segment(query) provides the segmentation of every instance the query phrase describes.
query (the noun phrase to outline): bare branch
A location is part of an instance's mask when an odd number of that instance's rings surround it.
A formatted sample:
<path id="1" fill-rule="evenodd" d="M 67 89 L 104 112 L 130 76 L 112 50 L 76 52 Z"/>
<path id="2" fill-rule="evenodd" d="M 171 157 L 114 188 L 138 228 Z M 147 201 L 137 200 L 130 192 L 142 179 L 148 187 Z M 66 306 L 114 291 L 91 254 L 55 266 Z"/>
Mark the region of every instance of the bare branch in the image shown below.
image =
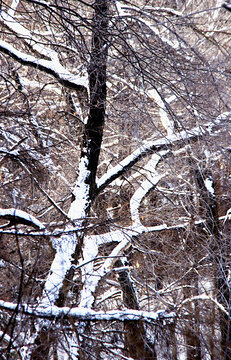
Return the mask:
<path id="1" fill-rule="evenodd" d="M 16 49 L 11 45 L 6 42 L 1 40 L 0 43 L 0 51 L 8 55 L 15 60 L 20 63 L 24 65 L 33 67 L 42 71 L 49 75 L 50 75 L 57 79 L 59 83 L 60 83 L 65 87 L 73 89 L 78 91 L 84 94 L 87 94 L 87 90 L 88 86 L 86 77 L 80 77 L 77 75 L 71 73 L 60 64 L 57 60 L 53 61 L 42 59 L 37 58 L 31 55 L 26 54 Z"/>
<path id="2" fill-rule="evenodd" d="M 4 226 L 13 226 L 19 224 L 21 224 L 31 226 L 40 230 L 45 229 L 45 226 L 38 220 L 33 216 L 24 211 L 12 208 L 10 209 L 4 209 L 0 208 L 0 219 L 8 220 L 9 224 L 1 226 L 1 228 Z"/>

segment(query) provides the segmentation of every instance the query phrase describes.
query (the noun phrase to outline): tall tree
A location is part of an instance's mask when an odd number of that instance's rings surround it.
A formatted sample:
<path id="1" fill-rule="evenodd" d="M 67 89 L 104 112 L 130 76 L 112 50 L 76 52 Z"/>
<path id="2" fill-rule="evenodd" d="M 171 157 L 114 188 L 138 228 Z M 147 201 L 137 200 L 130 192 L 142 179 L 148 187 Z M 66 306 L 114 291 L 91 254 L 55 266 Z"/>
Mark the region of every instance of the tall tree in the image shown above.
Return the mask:
<path id="1" fill-rule="evenodd" d="M 0 250 L 2 274 L 0 291 L 1 325 L 1 357 L 8 359 L 90 359 L 94 358 L 177 359 L 183 354 L 189 360 L 230 356 L 229 321 L 229 269 L 230 171 L 230 135 L 229 44 L 227 40 L 229 14 L 218 0 L 199 5 L 192 1 L 108 1 L 67 1 L 14 0 L 1 2 L 1 38 L 0 42 L 1 80 L 0 176 L 2 193 Z M 211 175 L 214 179 L 215 191 L 212 186 Z"/>

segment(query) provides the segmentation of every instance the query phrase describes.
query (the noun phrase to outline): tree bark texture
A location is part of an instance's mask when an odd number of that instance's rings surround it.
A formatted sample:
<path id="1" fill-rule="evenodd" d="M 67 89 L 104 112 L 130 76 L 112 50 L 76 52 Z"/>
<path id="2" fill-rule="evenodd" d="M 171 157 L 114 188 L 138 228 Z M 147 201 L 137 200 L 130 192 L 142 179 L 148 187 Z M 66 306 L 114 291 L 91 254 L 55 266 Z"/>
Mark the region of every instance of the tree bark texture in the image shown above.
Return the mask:
<path id="1" fill-rule="evenodd" d="M 86 159 L 86 170 L 88 175 L 85 181 L 89 186 L 88 194 L 86 194 L 86 202 L 89 206 L 85 209 L 86 215 L 89 213 L 92 201 L 94 197 L 96 172 L 97 172 L 98 162 L 103 135 L 103 131 L 105 119 L 106 93 L 106 69 L 107 55 L 108 9 L 109 3 L 105 0 L 96 0 L 94 4 L 94 14 L 92 24 L 92 44 L 90 60 L 88 71 L 89 77 L 89 109 L 88 120 L 84 132 L 84 140 L 82 146 L 81 159 Z M 32 360 L 46 359 L 49 349 L 52 345 L 53 339 L 49 337 L 50 330 L 46 332 L 48 340 L 44 341 L 44 332 L 42 329 L 35 340 L 35 348 L 30 356 Z M 67 285 L 73 277 L 74 273 L 71 268 L 65 277 L 63 288 L 61 289 L 59 297 L 56 301 L 56 305 L 60 306 L 64 306 L 69 287 Z M 80 256 L 83 243 L 83 234 L 78 235 L 78 242 L 74 256 L 76 263 Z"/>
<path id="2" fill-rule="evenodd" d="M 226 256 L 224 247 L 222 242 L 221 233 L 219 228 L 218 209 L 215 193 L 213 194 L 205 187 L 205 179 L 209 176 L 212 181 L 211 174 L 207 174 L 198 169 L 196 169 L 194 173 L 196 183 L 197 183 L 200 194 L 200 198 L 201 206 L 206 207 L 206 230 L 211 238 L 209 252 L 215 266 L 216 272 L 216 276 L 217 298 L 219 303 L 223 305 L 228 312 L 228 314 L 220 310 L 219 315 L 221 338 L 221 344 L 222 360 L 231 360 L 231 333 L 230 324 L 231 326 L 230 317 L 230 287 L 227 280 L 227 271 L 225 261 Z"/>
<path id="3" fill-rule="evenodd" d="M 125 338 L 125 347 L 128 352 L 129 357 L 138 360 L 153 360 L 157 359 L 154 344 L 152 344 L 148 341 L 145 329 L 144 324 L 142 320 L 134 321 L 124 320 Z M 139 304 L 135 288 L 133 283 L 130 277 L 129 271 L 125 269 L 118 272 L 119 275 L 118 278 L 123 294 L 123 298 L 124 304 L 127 308 L 132 309 L 139 310 Z M 115 265 L 123 269 L 123 264 L 121 260 L 118 260 Z"/>
<path id="4" fill-rule="evenodd" d="M 103 132 L 105 120 L 106 98 L 107 93 L 106 86 L 106 75 L 108 46 L 108 12 L 109 2 L 105 0 L 96 0 L 94 6 L 94 12 L 95 10 L 92 26 L 92 45 L 90 61 L 88 69 L 89 78 L 90 104 L 88 119 L 85 129 L 84 136 L 84 142 L 82 148 L 82 157 L 86 156 L 88 160 L 88 164 L 89 176 L 88 181 L 90 188 L 89 196 L 91 201 L 95 195 L 96 186 L 95 182 L 98 163 L 103 136 Z"/>

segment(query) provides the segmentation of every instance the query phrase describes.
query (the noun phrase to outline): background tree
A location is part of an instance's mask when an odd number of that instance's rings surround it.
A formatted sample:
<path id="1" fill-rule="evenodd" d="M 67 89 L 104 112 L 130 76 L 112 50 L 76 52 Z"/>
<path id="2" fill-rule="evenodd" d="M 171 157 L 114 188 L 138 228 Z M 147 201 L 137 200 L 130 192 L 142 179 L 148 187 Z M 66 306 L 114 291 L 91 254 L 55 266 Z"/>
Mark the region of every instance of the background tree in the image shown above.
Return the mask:
<path id="1" fill-rule="evenodd" d="M 230 15 L 218 0 L 199 5 L 193 1 L 91 1 L 60 1 L 15 0 L 1 2 L 1 127 L 0 131 L 1 147 L 0 173 L 2 194 L 0 217 L 2 222 L 0 251 L 1 257 L 1 355 L 7 359 L 109 359 L 113 358 L 154 359 L 230 359 L 229 211 L 230 207 L 230 151 L 229 30 L 227 26 Z"/>

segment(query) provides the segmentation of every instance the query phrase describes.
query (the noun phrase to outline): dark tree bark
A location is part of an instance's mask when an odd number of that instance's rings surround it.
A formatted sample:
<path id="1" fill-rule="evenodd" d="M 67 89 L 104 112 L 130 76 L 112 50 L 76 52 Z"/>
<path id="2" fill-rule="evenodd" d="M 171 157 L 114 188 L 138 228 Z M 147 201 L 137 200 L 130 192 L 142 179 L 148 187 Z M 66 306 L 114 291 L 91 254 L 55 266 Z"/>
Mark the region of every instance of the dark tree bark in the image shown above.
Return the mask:
<path id="1" fill-rule="evenodd" d="M 215 279 L 216 277 L 217 298 L 219 302 L 228 311 L 228 315 L 223 311 L 219 310 L 219 316 L 221 336 L 221 345 L 222 359 L 227 360 L 231 360 L 231 345 L 230 312 L 230 288 L 227 280 L 228 276 L 225 261 L 226 256 L 219 227 L 218 208 L 218 204 L 216 200 L 216 195 L 208 190 L 205 184 L 205 179 L 208 178 L 213 182 L 212 174 L 203 172 L 197 168 L 195 171 L 195 180 L 198 186 L 200 193 L 200 205 L 206 209 L 206 230 L 210 239 L 209 252 L 215 266 L 216 272 Z"/>
<path id="2" fill-rule="evenodd" d="M 152 344 L 148 341 L 145 329 L 144 324 L 142 320 L 134 321 L 124 320 L 125 338 L 125 348 L 127 349 L 129 356 L 137 360 L 153 360 L 157 359 L 154 344 Z M 124 263 L 120 260 L 118 260 L 115 265 L 122 268 L 118 272 L 118 277 L 121 287 L 123 294 L 123 299 L 124 303 L 127 308 L 132 309 L 139 310 L 139 304 L 135 288 L 133 283 L 131 280 L 129 272 L 127 269 L 123 269 Z"/>
<path id="3" fill-rule="evenodd" d="M 94 4 L 94 16 L 92 22 L 92 43 L 90 61 L 88 69 L 89 79 L 89 111 L 87 123 L 84 130 L 84 137 L 82 145 L 81 155 L 80 159 L 84 159 L 87 164 L 88 177 L 85 181 L 89 186 L 88 197 L 88 207 L 86 210 L 86 215 L 89 213 L 93 199 L 96 195 L 96 175 L 102 140 L 105 120 L 106 98 L 107 93 L 106 88 L 107 55 L 108 53 L 108 11 L 109 3 L 105 0 L 96 0 Z M 60 306 L 64 306 L 68 288 L 68 284 L 73 277 L 74 273 L 74 269 L 70 269 L 69 273 L 67 274 L 64 289 L 60 294 L 59 298 L 56 302 L 56 305 Z M 82 253 L 83 238 L 84 234 L 78 237 L 78 243 L 74 256 L 74 261 L 76 264 Z M 75 198 L 72 199 L 74 202 Z"/>
<path id="4" fill-rule="evenodd" d="M 96 0 L 94 4 L 94 14 L 92 22 L 92 44 L 90 60 L 88 71 L 89 77 L 89 109 L 88 120 L 84 130 L 84 139 L 83 141 L 80 161 L 82 160 L 87 164 L 86 168 L 88 175 L 84 182 L 89 185 L 89 190 L 87 196 L 88 207 L 86 210 L 86 216 L 89 212 L 95 195 L 96 181 L 96 174 L 103 135 L 103 131 L 105 119 L 106 93 L 106 74 L 107 52 L 108 42 L 107 44 L 108 22 L 108 10 L 109 2 L 105 0 Z M 54 338 L 51 336 L 52 330 L 42 329 L 38 335 L 35 342 L 35 348 L 31 355 L 31 360 L 45 360 L 49 355 L 49 350 L 52 345 Z M 67 274 L 58 298 L 55 304 L 58 306 L 64 306 L 69 289 L 68 285 L 74 274 L 72 267 Z M 76 248 L 75 254 L 73 254 L 74 262 L 77 262 L 82 252 L 83 238 L 85 234 L 81 234 L 78 238 L 78 244 Z"/>
<path id="5" fill-rule="evenodd" d="M 89 81 L 90 99 L 88 120 L 85 129 L 81 158 L 87 157 L 89 174 L 88 181 L 90 188 L 89 194 L 90 200 L 94 199 L 96 187 L 95 181 L 103 134 L 105 120 L 106 98 L 107 93 L 106 84 L 106 72 L 108 48 L 108 10 L 109 2 L 105 0 L 96 0 L 94 6 L 94 16 L 92 26 L 93 33 L 92 36 L 92 45 L 90 61 L 88 69 Z"/>
<path id="6" fill-rule="evenodd" d="M 185 333 L 185 339 L 187 356 L 187 360 L 201 360 L 202 358 L 201 348 L 200 329 L 200 323 L 199 304 L 194 301 L 195 307 L 190 301 L 188 305 L 187 304 L 188 317 L 185 321 L 184 329 Z M 194 274 L 189 273 L 185 279 L 190 286 L 183 289 L 184 297 L 187 299 L 198 295 L 198 276 Z"/>

